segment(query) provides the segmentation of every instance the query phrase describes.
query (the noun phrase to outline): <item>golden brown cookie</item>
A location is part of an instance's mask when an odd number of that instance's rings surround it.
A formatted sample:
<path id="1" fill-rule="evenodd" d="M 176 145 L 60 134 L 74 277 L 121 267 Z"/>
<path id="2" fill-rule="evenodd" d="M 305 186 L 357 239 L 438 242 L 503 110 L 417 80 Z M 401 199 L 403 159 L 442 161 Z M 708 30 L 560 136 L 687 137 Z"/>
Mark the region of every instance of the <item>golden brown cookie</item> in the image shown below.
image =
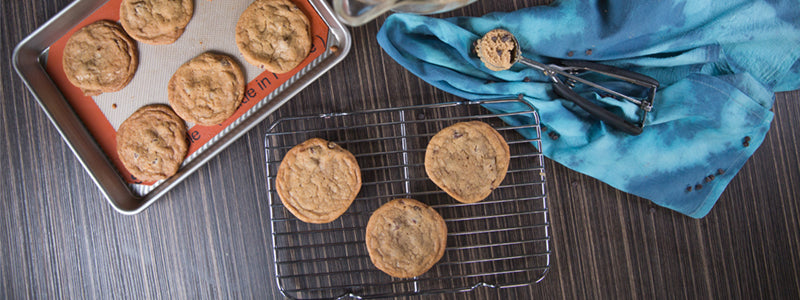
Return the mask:
<path id="1" fill-rule="evenodd" d="M 317 138 L 312 138 L 290 149 L 284 157 L 279 167 L 276 179 L 276 188 L 283 205 L 295 216 L 302 221 L 310 223 L 327 223 L 333 221 L 346 211 L 356 197 L 361 187 L 362 182 L 360 169 L 355 158 L 352 154 L 335 143 Z"/>
<path id="2" fill-rule="evenodd" d="M 446 128 L 437 133 L 430 141 L 427 147 L 424 164 L 427 175 L 438 186 L 459 202 L 472 203 L 485 199 L 504 180 L 510 161 L 510 154 L 509 147 L 501 135 L 488 124 L 478 121 L 471 121 L 457 123 Z"/>
<path id="3" fill-rule="evenodd" d="M 494 29 L 485 34 L 482 38 L 477 41 L 476 48 L 477 54 L 486 67 L 494 71 L 500 71 L 509 69 L 513 64 L 514 53 L 516 46 L 511 33 L 502 29 Z"/>
<path id="4" fill-rule="evenodd" d="M 193 15 L 194 7 L 193 0 L 123 0 L 120 6 L 120 23 L 131 37 L 141 42 L 156 45 L 170 44 L 174 42 L 181 36 Z"/>
<path id="5" fill-rule="evenodd" d="M 371 215 L 366 228 L 366 243 L 370 259 L 376 267 L 391 276 L 399 278 L 409 278 L 419 276 L 426 272 L 444 256 L 447 240 L 447 229 L 444 219 L 432 208 L 418 201 L 411 199 L 395 199 L 381 206 Z"/>
<path id="6" fill-rule="evenodd" d="M 187 153 L 188 145 L 186 138 L 186 127 L 184 123 L 172 110 L 169 106 L 158 104 L 141 107 L 122 123 L 117 132 L 117 151 L 120 159 L 128 171 L 135 177 L 143 181 L 155 181 L 167 178 L 177 172 Z"/>
<path id="7" fill-rule="evenodd" d="M 72 84 L 79 88 L 88 96 L 95 96 L 107 92 L 115 92 L 125 87 L 133 77 L 138 66 L 138 53 L 136 44 L 119 25 L 111 21 L 99 20 L 84 27 L 75 32 L 66 43 L 63 54 L 63 68 L 67 78 Z"/>
<path id="8" fill-rule="evenodd" d="M 238 47 L 247 62 L 274 73 L 285 73 L 295 68 L 309 55 L 312 42 L 310 32 L 310 23 L 308 17 L 292 2 L 288 0 L 255 0 L 242 14 L 237 22 L 235 38 Z"/>
<path id="9" fill-rule="evenodd" d="M 171 106 L 180 117 L 189 122 L 204 125 L 213 125 L 220 124 L 231 116 L 240 105 L 244 97 L 245 81 L 244 75 L 239 65 L 230 56 L 206 52 L 190 60 L 179 67 L 170 80 L 168 86 L 168 98 Z"/>

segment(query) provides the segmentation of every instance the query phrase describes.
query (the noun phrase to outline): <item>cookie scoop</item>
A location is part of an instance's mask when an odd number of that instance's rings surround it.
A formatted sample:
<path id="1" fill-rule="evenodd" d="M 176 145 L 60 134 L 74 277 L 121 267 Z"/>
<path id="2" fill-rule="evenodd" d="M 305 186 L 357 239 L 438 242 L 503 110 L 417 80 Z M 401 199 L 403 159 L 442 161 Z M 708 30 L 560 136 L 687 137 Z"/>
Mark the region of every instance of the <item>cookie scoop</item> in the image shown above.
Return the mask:
<path id="1" fill-rule="evenodd" d="M 556 64 L 544 64 L 524 57 L 521 53 L 521 49 L 518 41 L 512 33 L 503 29 L 494 29 L 487 33 L 474 44 L 475 51 L 480 59 L 487 68 L 493 71 L 503 71 L 509 69 L 518 62 L 526 66 L 539 70 L 551 79 L 555 93 L 567 100 L 571 101 L 596 118 L 616 129 L 631 135 L 638 135 L 642 133 L 647 113 L 653 109 L 653 103 L 659 82 L 651 77 L 631 71 L 611 66 L 583 60 L 563 60 Z M 609 97 L 634 103 L 641 110 L 640 119 L 637 124 L 613 113 L 583 97 L 573 89 L 577 83 L 585 84 L 597 90 L 597 94 L 603 97 Z M 589 73 L 603 77 L 603 85 L 580 77 Z M 609 86 L 619 87 L 624 85 L 624 93 L 613 90 Z M 618 83 L 610 84 L 613 80 Z"/>

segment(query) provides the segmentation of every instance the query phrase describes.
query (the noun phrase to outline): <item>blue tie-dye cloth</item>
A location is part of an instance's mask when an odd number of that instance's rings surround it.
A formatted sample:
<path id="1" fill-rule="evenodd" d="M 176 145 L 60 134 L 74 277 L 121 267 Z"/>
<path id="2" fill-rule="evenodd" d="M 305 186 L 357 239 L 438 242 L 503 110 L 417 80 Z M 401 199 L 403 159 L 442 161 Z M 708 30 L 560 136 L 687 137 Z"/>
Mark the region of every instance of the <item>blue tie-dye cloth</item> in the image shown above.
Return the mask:
<path id="1" fill-rule="evenodd" d="M 733 177 L 762 142 L 773 118 L 771 109 L 775 92 L 800 89 L 800 1 L 769 1 L 713 0 L 629 1 L 565 0 L 546 6 L 538 6 L 505 13 L 499 12 L 480 17 L 441 19 L 396 13 L 387 19 L 377 37 L 382 48 L 400 64 L 429 83 L 452 94 L 471 100 L 522 96 L 539 111 L 542 122 L 548 129 L 543 138 L 543 151 L 546 156 L 570 168 L 601 180 L 620 190 L 649 199 L 658 204 L 696 218 L 705 217 Z M 661 83 L 653 111 L 648 115 L 644 132 L 638 136 L 631 136 L 613 129 L 589 116 L 579 108 L 555 95 L 549 80 L 538 71 L 518 65 L 508 71 L 494 72 L 487 69 L 471 51 L 472 42 L 493 28 L 505 28 L 518 37 L 524 56 L 545 63 L 558 59 L 580 59 L 597 61 L 649 75 Z M 635 106 L 595 95 L 596 100 L 618 108 L 613 111 L 626 114 L 629 120 L 637 120 Z"/>

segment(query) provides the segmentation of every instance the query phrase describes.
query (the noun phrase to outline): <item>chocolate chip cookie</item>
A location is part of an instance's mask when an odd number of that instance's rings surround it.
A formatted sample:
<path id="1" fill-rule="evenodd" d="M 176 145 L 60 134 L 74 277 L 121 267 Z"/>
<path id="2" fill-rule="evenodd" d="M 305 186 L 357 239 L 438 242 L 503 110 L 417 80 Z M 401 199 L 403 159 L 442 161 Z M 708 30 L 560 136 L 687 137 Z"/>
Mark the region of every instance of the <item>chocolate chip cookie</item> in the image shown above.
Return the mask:
<path id="1" fill-rule="evenodd" d="M 170 80 L 168 86 L 168 97 L 170 104 L 177 114 L 186 121 L 202 125 L 215 125 L 221 123 L 232 116 L 243 100 L 245 87 L 245 78 L 240 66 L 230 56 L 206 52 L 192 59 L 179 67 Z"/>
<path id="2" fill-rule="evenodd" d="M 444 219 L 432 208 L 418 201 L 411 199 L 395 199 L 381 206 L 371 215 L 366 228 L 366 243 L 370 259 L 377 268 L 391 276 L 399 278 L 409 278 L 419 276 L 426 272 L 444 256 L 447 240 L 447 229 Z"/>
<path id="3" fill-rule="evenodd" d="M 103 20 L 99 20 L 80 29 L 73 34 L 66 43 L 63 53 L 63 69 L 68 80 L 74 85 L 79 88 L 88 96 L 95 96 L 103 93 L 119 91 L 127 85 L 133 77 L 138 66 L 138 52 L 136 44 L 125 32 L 123 28 L 114 22 Z"/>
<path id="4" fill-rule="evenodd" d="M 295 4 L 288 0 L 256 0 L 241 15 L 237 23 L 235 37 L 238 48 L 247 62 L 274 73 L 287 73 L 296 67 L 309 55 L 312 43 L 310 32 L 310 23 L 308 18 Z"/>
<path id="5" fill-rule="evenodd" d="M 433 182 L 457 201 L 465 203 L 473 203 L 485 199 L 493 190 L 497 188 L 505 177 L 510 161 L 510 155 L 509 146 L 500 134 L 488 124 L 478 121 L 470 121 L 457 123 L 446 128 L 437 133 L 430 141 L 427 147 L 424 162 L 426 173 Z"/>
<path id="6" fill-rule="evenodd" d="M 128 171 L 135 177 L 143 181 L 156 181 L 168 178 L 176 173 L 186 156 L 188 148 L 186 137 L 186 127 L 183 120 L 178 117 L 169 106 L 157 104 L 142 107 L 135 112 L 122 123 L 117 132 L 117 150 L 119 158 Z"/>
<path id="7" fill-rule="evenodd" d="M 186 27 L 193 16 L 194 6 L 193 0 L 123 0 L 120 6 L 120 23 L 131 37 L 138 41 L 149 44 L 157 45 L 170 44 L 176 41 L 183 33 Z"/>
<path id="8" fill-rule="evenodd" d="M 360 168 L 355 158 L 351 153 L 335 143 L 317 138 L 312 138 L 290 149 L 284 157 L 279 167 L 276 179 L 276 189 L 283 205 L 295 216 L 302 221 L 310 223 L 327 223 L 336 219 L 348 209 L 360 190 L 362 182 Z"/>
<path id="9" fill-rule="evenodd" d="M 512 35 L 511 33 L 503 29 L 494 29 L 485 34 L 482 38 L 478 40 L 475 49 L 479 57 L 486 67 L 494 71 L 500 71 L 509 69 L 514 64 L 513 60 L 515 55 L 514 51 L 518 51 Z"/>

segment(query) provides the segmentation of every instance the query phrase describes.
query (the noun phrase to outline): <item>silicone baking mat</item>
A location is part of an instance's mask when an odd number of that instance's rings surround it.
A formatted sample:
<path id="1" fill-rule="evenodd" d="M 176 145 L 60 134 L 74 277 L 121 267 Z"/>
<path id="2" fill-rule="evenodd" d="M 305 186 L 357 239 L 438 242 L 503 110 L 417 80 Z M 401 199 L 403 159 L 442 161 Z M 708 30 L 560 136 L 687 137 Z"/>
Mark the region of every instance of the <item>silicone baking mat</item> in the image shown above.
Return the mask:
<path id="1" fill-rule="evenodd" d="M 75 31 L 93 22 L 101 19 L 118 21 L 121 0 L 110 0 L 51 45 L 47 56 L 46 69 L 69 103 L 100 146 L 126 180 L 141 194 L 150 190 L 153 183 L 140 181 L 129 174 L 116 155 L 116 130 L 121 123 L 136 110 L 145 105 L 159 103 L 168 104 L 167 93 L 167 83 L 177 68 L 190 59 L 206 51 L 230 55 L 242 66 L 247 82 L 243 103 L 234 115 L 220 125 L 212 126 L 203 126 L 187 123 L 190 146 L 185 165 L 215 141 L 215 137 L 225 134 L 229 128 L 236 127 L 238 119 L 247 117 L 249 112 L 263 99 L 283 86 L 295 75 L 304 70 L 327 50 L 329 28 L 309 1 L 294 1 L 310 19 L 313 43 L 310 55 L 297 67 L 288 73 L 277 74 L 260 69 L 246 62 L 238 50 L 235 41 L 235 27 L 240 15 L 252 1 L 196 0 L 194 14 L 184 33 L 175 43 L 168 45 L 150 45 L 138 42 L 139 56 L 139 66 L 132 81 L 122 90 L 93 97 L 86 96 L 66 79 L 62 66 L 63 49 L 67 41 Z"/>

